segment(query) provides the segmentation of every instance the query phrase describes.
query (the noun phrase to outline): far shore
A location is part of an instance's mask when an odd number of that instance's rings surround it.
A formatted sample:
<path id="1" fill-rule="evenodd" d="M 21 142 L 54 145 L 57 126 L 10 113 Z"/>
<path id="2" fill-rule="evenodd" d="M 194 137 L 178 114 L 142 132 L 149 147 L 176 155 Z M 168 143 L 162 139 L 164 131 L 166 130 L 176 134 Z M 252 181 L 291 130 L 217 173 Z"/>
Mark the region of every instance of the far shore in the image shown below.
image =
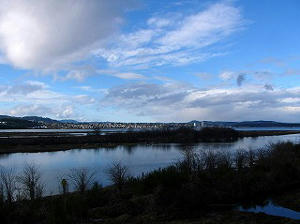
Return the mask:
<path id="1" fill-rule="evenodd" d="M 35 132 L 18 132 L 0 133 L 0 153 L 3 154 L 23 152 L 43 152 L 62 151 L 74 149 L 93 149 L 102 147 L 111 148 L 117 147 L 119 145 L 151 144 L 160 143 L 175 143 L 190 144 L 202 142 L 234 142 L 240 138 L 249 137 L 272 136 L 295 134 L 299 134 L 300 131 L 284 130 L 245 131 L 237 131 L 227 128 L 207 128 L 200 131 L 196 131 L 192 129 L 166 130 L 162 130 L 138 132 L 112 133 L 102 135 L 99 133 L 88 132 L 87 136 L 75 136 L 70 133 L 50 132 L 37 133 Z"/>
<path id="2" fill-rule="evenodd" d="M 251 131 L 239 131 L 242 137 L 251 137 L 268 136 L 273 136 L 284 135 L 295 134 L 299 134 L 300 132 L 300 131 L 288 130 L 268 130 L 258 131 L 255 130 Z"/>

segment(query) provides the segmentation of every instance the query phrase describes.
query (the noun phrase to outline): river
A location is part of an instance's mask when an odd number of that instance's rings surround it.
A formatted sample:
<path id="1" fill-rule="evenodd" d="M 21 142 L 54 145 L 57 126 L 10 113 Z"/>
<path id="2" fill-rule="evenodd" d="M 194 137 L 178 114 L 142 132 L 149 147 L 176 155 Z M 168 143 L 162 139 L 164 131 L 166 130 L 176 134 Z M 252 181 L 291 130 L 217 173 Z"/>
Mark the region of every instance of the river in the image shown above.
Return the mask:
<path id="1" fill-rule="evenodd" d="M 110 184 L 105 171 L 110 167 L 113 162 L 120 162 L 128 167 L 131 175 L 140 175 L 144 172 L 148 172 L 155 169 L 165 167 L 179 160 L 182 156 L 182 150 L 187 147 L 190 147 L 197 151 L 206 150 L 225 150 L 231 152 L 241 149 L 256 149 L 261 148 L 268 144 L 275 143 L 282 141 L 290 141 L 296 143 L 300 143 L 300 134 L 292 134 L 294 135 L 271 136 L 251 138 L 244 138 L 232 143 L 200 143 L 191 145 L 171 144 L 150 144 L 152 145 L 139 144 L 132 146 L 121 145 L 115 148 L 76 149 L 65 151 L 52 152 L 30 153 L 18 153 L 4 154 L 0 155 L 0 165 L 9 168 L 13 168 L 16 173 L 20 173 L 26 163 L 34 163 L 38 165 L 43 175 L 43 180 L 46 186 L 46 194 L 53 194 L 58 192 L 58 177 L 67 174 L 73 168 L 77 168 L 82 167 L 87 168 L 97 173 L 96 180 L 104 186 Z"/>

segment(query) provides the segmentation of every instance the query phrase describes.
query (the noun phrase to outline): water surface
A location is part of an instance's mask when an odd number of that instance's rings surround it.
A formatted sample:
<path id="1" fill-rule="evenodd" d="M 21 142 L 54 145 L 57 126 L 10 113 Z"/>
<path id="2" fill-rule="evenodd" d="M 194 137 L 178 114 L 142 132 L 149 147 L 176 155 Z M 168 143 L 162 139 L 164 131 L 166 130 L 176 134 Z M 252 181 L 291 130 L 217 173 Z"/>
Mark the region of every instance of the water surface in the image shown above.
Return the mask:
<path id="1" fill-rule="evenodd" d="M 261 206 L 259 205 L 253 207 L 247 208 L 241 207 L 243 206 L 238 207 L 238 210 L 244 212 L 245 212 L 264 213 L 268 215 L 270 215 L 288 218 L 296 220 L 300 220 L 300 212 L 297 212 L 293 210 L 279 206 L 275 204 L 271 201 L 267 201 L 266 205 Z"/>
<path id="2" fill-rule="evenodd" d="M 197 151 L 206 150 L 216 150 L 233 152 L 240 149 L 256 149 L 261 148 L 268 144 L 275 143 L 281 141 L 290 141 L 296 143 L 300 143 L 300 134 L 292 134 L 294 135 L 272 136 L 249 138 L 244 138 L 232 143 L 201 143 L 188 145 L 176 144 L 139 144 L 132 146 L 121 145 L 115 148 L 110 148 L 104 147 L 92 149 L 74 149 L 66 151 L 33 153 L 20 153 L 4 154 L 0 155 L 0 165 L 7 167 L 13 167 L 17 173 L 21 172 L 25 164 L 34 162 L 39 166 L 47 187 L 47 194 L 57 192 L 57 177 L 68 173 L 71 168 L 84 167 L 97 172 L 97 176 L 96 180 L 104 186 L 110 184 L 106 172 L 113 162 L 121 161 L 125 165 L 129 167 L 130 174 L 134 176 L 160 168 L 165 167 L 179 160 L 182 156 L 182 150 L 188 147 L 192 148 Z"/>

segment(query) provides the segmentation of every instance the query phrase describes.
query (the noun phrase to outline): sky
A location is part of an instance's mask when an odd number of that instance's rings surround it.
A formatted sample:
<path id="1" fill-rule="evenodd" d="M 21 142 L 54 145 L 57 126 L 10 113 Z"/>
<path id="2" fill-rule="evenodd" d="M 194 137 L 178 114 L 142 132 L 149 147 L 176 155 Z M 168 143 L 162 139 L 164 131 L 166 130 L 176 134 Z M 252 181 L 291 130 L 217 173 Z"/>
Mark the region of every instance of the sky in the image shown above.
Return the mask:
<path id="1" fill-rule="evenodd" d="M 283 122 L 300 122 L 300 1 L 296 0 L 161 0 L 63 0 L 0 0 L 0 113 L 15 116 L 35 115 L 57 119 L 75 119 L 81 121 L 144 122 L 187 122 L 193 120 L 230 121 L 271 120 Z"/>

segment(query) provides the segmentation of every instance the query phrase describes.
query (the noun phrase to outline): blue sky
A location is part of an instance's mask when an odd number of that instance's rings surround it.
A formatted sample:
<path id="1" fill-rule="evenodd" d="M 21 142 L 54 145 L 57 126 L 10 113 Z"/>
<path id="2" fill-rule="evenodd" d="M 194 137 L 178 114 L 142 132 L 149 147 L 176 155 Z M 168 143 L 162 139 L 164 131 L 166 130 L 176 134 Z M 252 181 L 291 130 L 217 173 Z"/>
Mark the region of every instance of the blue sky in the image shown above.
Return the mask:
<path id="1" fill-rule="evenodd" d="M 255 120 L 272 120 L 288 122 L 300 122 L 300 46 L 299 42 L 300 30 L 300 2 L 296 0 L 267 0 L 255 1 L 251 0 L 237 1 L 230 0 L 218 1 L 190 0 L 173 1 L 169 0 L 153 1 L 131 0 L 125 1 L 85 0 L 50 0 L 46 1 L 30 0 L 0 1 L 0 113 L 16 116 L 34 115 L 50 117 L 56 119 L 75 119 L 84 121 L 167 122 L 183 122 L 193 120 L 223 120 L 232 121 Z"/>

